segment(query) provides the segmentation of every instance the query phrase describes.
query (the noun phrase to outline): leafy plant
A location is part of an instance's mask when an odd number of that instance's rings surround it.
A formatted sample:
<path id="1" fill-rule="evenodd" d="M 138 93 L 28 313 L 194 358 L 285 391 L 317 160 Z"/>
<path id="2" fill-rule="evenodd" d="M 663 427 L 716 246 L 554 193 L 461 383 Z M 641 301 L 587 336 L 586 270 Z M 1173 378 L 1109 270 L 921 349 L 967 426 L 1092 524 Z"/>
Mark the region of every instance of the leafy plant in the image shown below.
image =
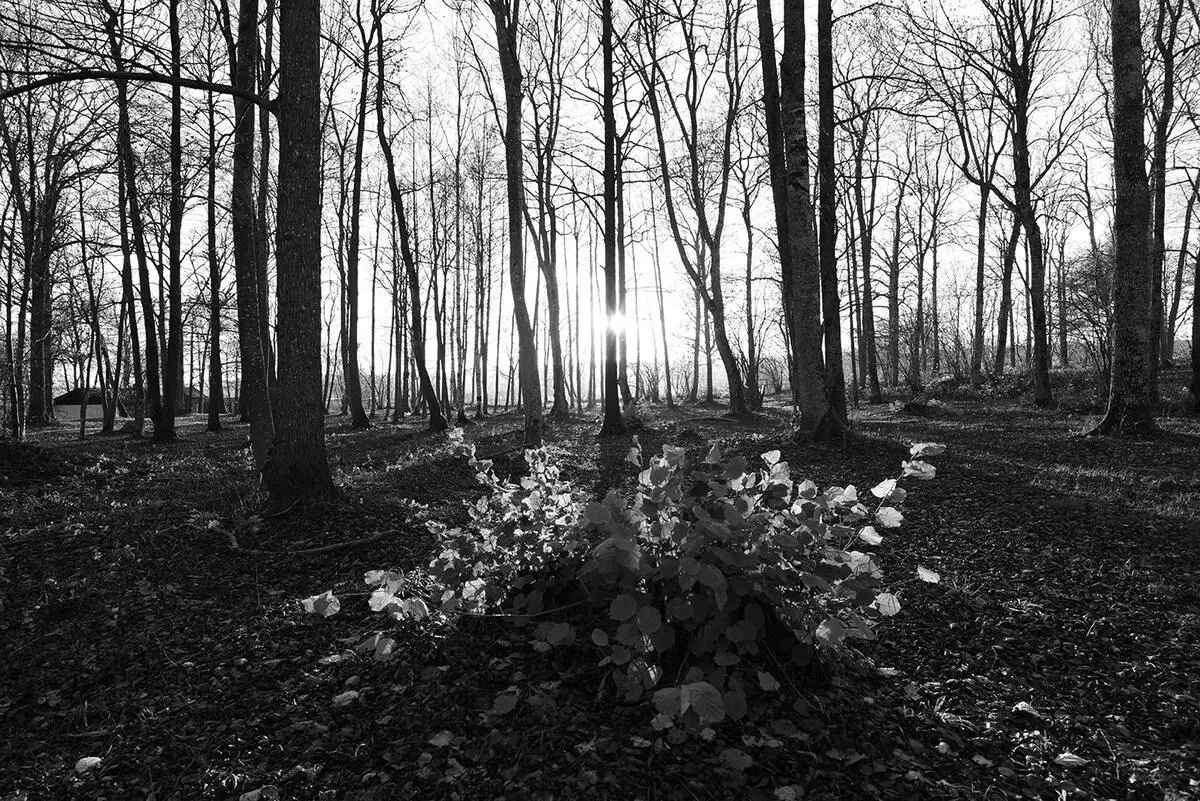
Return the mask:
<path id="1" fill-rule="evenodd" d="M 653 692 L 656 728 L 697 728 L 746 715 L 753 694 L 780 692 L 789 665 L 805 665 L 820 648 L 839 649 L 851 638 L 872 639 L 876 623 L 901 611 L 900 598 L 883 589 L 883 573 L 872 549 L 902 523 L 903 479 L 931 480 L 937 471 L 927 460 L 945 449 L 934 443 L 914 444 L 899 473 L 861 495 L 855 486 L 819 488 L 810 480 L 796 481 L 779 451 L 763 453 L 757 466 L 712 444 L 703 460 L 693 460 L 684 448 L 665 445 L 661 454 L 645 461 L 636 437 L 626 460 L 640 468 L 633 493 L 610 492 L 603 501 L 584 503 L 544 450 L 525 452 L 530 474 L 515 482 L 501 480 L 464 442 L 459 448 L 489 491 L 468 506 L 470 525 L 460 529 L 429 522 L 440 549 L 430 566 L 432 605 L 447 613 L 474 614 L 496 609 L 519 616 L 551 616 L 582 607 L 571 619 L 545 620 L 534 630 L 533 645 L 539 652 L 577 641 L 575 622 L 583 621 L 618 694 L 635 701 Z M 418 598 L 401 598 L 404 576 L 376 571 L 367 574 L 371 608 L 401 619 L 425 617 L 430 611 Z M 329 614 L 329 600 L 319 595 L 304 602 L 313 612 Z M 937 582 L 937 574 L 920 567 L 918 579 Z"/>

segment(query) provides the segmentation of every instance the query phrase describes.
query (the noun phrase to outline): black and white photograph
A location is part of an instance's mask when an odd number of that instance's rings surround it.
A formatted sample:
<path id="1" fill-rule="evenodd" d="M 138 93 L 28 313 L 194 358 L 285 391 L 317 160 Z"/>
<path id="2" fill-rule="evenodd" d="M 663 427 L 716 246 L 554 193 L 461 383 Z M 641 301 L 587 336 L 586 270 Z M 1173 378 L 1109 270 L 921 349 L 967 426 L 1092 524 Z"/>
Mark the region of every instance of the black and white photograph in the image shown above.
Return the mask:
<path id="1" fill-rule="evenodd" d="M 0 801 L 1200 801 L 1200 0 L 0 0 Z"/>

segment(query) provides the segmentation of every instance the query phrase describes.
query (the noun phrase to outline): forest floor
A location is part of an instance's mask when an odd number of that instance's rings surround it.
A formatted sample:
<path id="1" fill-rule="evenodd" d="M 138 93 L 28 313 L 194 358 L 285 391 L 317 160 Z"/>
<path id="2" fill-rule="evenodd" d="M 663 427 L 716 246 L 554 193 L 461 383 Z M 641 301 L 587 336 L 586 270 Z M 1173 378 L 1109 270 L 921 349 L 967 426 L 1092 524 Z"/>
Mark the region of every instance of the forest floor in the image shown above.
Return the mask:
<path id="1" fill-rule="evenodd" d="M 1164 436 L 1147 441 L 1078 437 L 1095 419 L 1071 410 L 1041 411 L 1016 398 L 966 392 L 918 408 L 860 407 L 848 443 L 830 448 L 787 444 L 785 408 L 776 403 L 755 423 L 729 423 L 713 407 L 643 407 L 642 444 L 652 454 L 666 441 L 699 451 L 713 438 L 753 455 L 779 447 L 794 471 L 819 483 L 870 486 L 895 472 L 911 441 L 945 442 L 935 481 L 910 484 L 903 527 L 876 550 L 905 609 L 799 697 L 717 726 L 714 736 L 669 742 L 653 729 L 647 707 L 614 704 L 592 650 L 582 644 L 535 653 L 527 629 L 505 620 L 397 625 L 367 610 L 361 576 L 371 568 L 418 570 L 429 562 L 434 541 L 421 520 L 461 521 L 480 489 L 464 459 L 451 456 L 446 437 L 423 434 L 418 420 L 354 433 L 331 417 L 328 449 L 342 497 L 333 505 L 259 519 L 244 427 L 227 418 L 224 433 L 207 434 L 199 417 L 186 418 L 180 442 L 162 447 L 123 436 L 76 439 L 71 425 L 34 433 L 31 446 L 0 453 L 0 801 L 46 799 L 678 799 L 1200 799 L 1200 418 L 1183 415 L 1161 418 Z M 622 461 L 629 442 L 598 444 L 595 413 L 552 431 L 550 449 L 582 492 L 599 495 L 634 472 Z M 482 456 L 517 459 L 517 418 L 509 413 L 467 429 Z M 344 600 L 341 613 L 328 619 L 302 613 L 297 600 L 330 588 Z M 382 663 L 355 648 L 379 629 L 400 641 L 393 660 Z M 347 542 L 378 533 L 382 539 L 329 553 L 289 555 L 289 551 Z M 513 687 L 522 700 L 513 710 L 495 707 L 496 695 Z M 918 562 L 941 574 L 937 585 L 911 579 Z M 273 554 L 234 553 L 223 531 L 233 531 L 242 547 Z M 82 776 L 74 768 L 85 756 L 103 760 Z"/>

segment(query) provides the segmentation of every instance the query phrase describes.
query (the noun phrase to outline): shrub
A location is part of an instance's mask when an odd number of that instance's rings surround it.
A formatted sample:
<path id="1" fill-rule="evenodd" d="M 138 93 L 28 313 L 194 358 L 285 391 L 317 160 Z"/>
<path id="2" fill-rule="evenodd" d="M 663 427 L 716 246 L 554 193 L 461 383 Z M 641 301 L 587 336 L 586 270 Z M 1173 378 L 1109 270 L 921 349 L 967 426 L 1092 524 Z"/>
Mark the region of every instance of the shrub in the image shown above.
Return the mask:
<path id="1" fill-rule="evenodd" d="M 850 638 L 872 639 L 877 622 L 900 611 L 899 599 L 882 588 L 883 572 L 871 548 L 883 542 L 881 531 L 901 526 L 902 478 L 931 479 L 936 470 L 923 459 L 943 451 L 941 444 L 915 444 L 898 477 L 886 479 L 861 497 L 855 486 L 819 488 L 810 480 L 797 481 L 778 450 L 764 453 L 758 466 L 713 444 L 702 461 L 691 459 L 684 448 L 664 445 L 662 454 L 645 461 L 635 438 L 627 460 L 640 468 L 634 492 L 611 491 L 603 501 L 584 503 L 544 451 L 527 451 L 529 474 L 516 483 L 502 480 L 464 444 L 463 449 L 488 492 L 469 506 L 470 526 L 455 529 L 429 522 L 439 539 L 439 552 L 430 565 L 432 605 L 447 614 L 469 614 L 499 609 L 515 615 L 549 617 L 535 629 L 534 646 L 542 651 L 575 641 L 578 624 L 598 649 L 617 693 L 633 702 L 654 691 L 655 727 L 702 726 L 747 714 L 750 694 L 780 690 L 789 665 L 805 665 L 820 648 L 839 649 Z M 366 579 L 377 586 L 371 606 L 400 618 L 425 616 L 427 608 L 397 594 L 403 582 L 394 575 L 374 571 Z M 922 567 L 918 577 L 935 582 L 938 576 Z"/>

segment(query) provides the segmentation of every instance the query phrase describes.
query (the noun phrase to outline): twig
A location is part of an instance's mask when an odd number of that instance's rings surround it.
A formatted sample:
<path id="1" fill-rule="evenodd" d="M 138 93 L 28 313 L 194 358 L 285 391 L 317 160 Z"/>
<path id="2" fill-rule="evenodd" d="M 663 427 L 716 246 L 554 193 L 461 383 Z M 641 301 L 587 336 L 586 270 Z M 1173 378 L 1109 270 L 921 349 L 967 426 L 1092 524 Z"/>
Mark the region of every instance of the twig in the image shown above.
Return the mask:
<path id="1" fill-rule="evenodd" d="M 270 551 L 245 548 L 240 546 L 233 532 L 225 530 L 224 533 L 229 543 L 230 550 L 236 553 L 259 556 L 298 556 L 319 554 L 333 552 L 338 550 L 351 548 L 371 543 L 380 540 L 385 536 L 385 532 L 379 531 L 367 537 L 352 541 L 306 549 L 285 551 Z"/>

